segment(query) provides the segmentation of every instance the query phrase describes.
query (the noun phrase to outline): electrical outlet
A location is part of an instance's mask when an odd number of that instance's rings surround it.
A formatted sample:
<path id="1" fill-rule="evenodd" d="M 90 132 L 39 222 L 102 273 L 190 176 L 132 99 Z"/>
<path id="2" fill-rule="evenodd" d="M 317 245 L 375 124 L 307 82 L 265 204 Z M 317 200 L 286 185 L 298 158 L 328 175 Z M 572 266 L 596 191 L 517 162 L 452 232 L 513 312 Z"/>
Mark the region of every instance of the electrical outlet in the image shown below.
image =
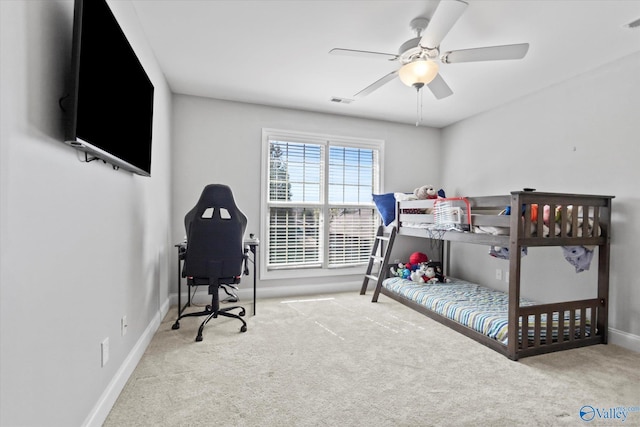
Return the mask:
<path id="1" fill-rule="evenodd" d="M 505 279 L 505 283 L 506 281 L 508 284 L 509 280 L 509 273 L 510 272 L 506 271 L 504 277 Z"/>
<path id="2" fill-rule="evenodd" d="M 496 280 L 502 280 L 502 270 L 500 269 L 496 269 L 495 274 Z"/>
<path id="3" fill-rule="evenodd" d="M 107 336 L 101 343 L 101 366 L 104 367 L 108 361 L 109 359 L 109 339 Z"/>
<path id="4" fill-rule="evenodd" d="M 126 315 L 122 317 L 121 322 L 121 335 L 124 336 L 126 335 L 128 326 L 127 316 Z"/>

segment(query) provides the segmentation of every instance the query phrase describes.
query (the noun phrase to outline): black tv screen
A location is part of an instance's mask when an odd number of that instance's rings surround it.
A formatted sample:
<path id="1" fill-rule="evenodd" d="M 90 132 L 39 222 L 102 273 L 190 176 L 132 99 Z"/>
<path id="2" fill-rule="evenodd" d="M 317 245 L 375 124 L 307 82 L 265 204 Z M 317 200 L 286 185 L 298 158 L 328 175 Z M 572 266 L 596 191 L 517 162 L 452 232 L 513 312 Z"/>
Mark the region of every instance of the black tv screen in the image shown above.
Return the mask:
<path id="1" fill-rule="evenodd" d="M 65 138 L 65 143 L 116 166 L 144 176 L 151 176 L 151 160 L 154 87 L 105 0 L 75 0 L 72 57 L 70 105 Z"/>

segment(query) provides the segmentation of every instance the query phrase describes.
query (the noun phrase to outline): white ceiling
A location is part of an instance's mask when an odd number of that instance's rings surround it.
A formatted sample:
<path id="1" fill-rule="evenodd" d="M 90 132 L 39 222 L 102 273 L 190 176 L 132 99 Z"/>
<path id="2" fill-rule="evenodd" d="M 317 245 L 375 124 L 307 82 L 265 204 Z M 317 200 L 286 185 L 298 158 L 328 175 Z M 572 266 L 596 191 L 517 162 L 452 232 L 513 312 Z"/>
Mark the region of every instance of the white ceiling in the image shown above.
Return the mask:
<path id="1" fill-rule="evenodd" d="M 431 17 L 438 4 L 438 0 L 384 1 L 292 0 L 288 1 L 154 0 L 133 0 L 142 27 L 173 92 L 206 97 L 415 124 L 417 117 L 417 98 L 415 89 L 404 86 L 397 78 L 369 95 L 350 104 L 331 103 L 331 97 L 351 98 L 354 94 L 398 67 L 398 63 L 379 59 L 331 55 L 327 53 L 334 47 L 375 51 L 395 54 L 402 43 L 415 36 L 408 24 L 417 16 Z M 530 47 L 526 57 L 520 60 L 449 64 L 440 64 L 441 75 L 455 93 L 439 101 L 427 90 L 422 91 L 422 125 L 442 127 L 563 81 L 640 50 L 640 28 L 630 29 L 624 25 L 640 18 L 640 0 L 467 0 L 470 5 L 441 43 L 441 51 L 528 42 Z"/>

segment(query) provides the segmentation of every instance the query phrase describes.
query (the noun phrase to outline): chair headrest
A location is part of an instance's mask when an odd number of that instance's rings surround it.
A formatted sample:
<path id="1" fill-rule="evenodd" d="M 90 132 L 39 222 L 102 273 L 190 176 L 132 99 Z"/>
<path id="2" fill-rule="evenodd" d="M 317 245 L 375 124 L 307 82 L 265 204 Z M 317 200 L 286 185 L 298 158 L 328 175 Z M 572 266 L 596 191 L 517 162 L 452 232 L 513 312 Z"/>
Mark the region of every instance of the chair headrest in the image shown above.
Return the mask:
<path id="1" fill-rule="evenodd" d="M 209 207 L 225 207 L 228 209 L 237 209 L 233 195 L 233 194 L 229 186 L 221 184 L 208 184 L 203 190 L 197 204 L 205 203 L 209 205 Z"/>

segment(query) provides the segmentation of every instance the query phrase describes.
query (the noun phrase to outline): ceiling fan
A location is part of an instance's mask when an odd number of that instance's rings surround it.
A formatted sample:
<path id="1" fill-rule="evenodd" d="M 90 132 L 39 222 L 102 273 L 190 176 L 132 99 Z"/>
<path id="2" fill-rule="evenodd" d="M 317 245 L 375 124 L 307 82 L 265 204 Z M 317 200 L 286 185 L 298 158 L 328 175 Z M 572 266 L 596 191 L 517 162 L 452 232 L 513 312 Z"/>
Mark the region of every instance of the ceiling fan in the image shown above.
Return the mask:
<path id="1" fill-rule="evenodd" d="M 440 53 L 440 43 L 463 13 L 468 4 L 460 0 L 441 0 L 431 18 L 419 17 L 412 20 L 410 26 L 417 33 L 417 37 L 410 39 L 401 45 L 397 54 L 338 48 L 331 49 L 330 54 L 381 58 L 391 61 L 398 61 L 402 64 L 400 68 L 391 72 L 355 94 L 352 99 L 361 98 L 371 93 L 397 77 L 408 86 L 413 86 L 419 91 L 425 84 L 436 98 L 441 99 L 449 96 L 454 93 L 438 72 L 439 68 L 436 59 L 445 64 L 483 61 L 521 59 L 527 54 L 529 43 L 514 44 L 457 50 Z"/>

